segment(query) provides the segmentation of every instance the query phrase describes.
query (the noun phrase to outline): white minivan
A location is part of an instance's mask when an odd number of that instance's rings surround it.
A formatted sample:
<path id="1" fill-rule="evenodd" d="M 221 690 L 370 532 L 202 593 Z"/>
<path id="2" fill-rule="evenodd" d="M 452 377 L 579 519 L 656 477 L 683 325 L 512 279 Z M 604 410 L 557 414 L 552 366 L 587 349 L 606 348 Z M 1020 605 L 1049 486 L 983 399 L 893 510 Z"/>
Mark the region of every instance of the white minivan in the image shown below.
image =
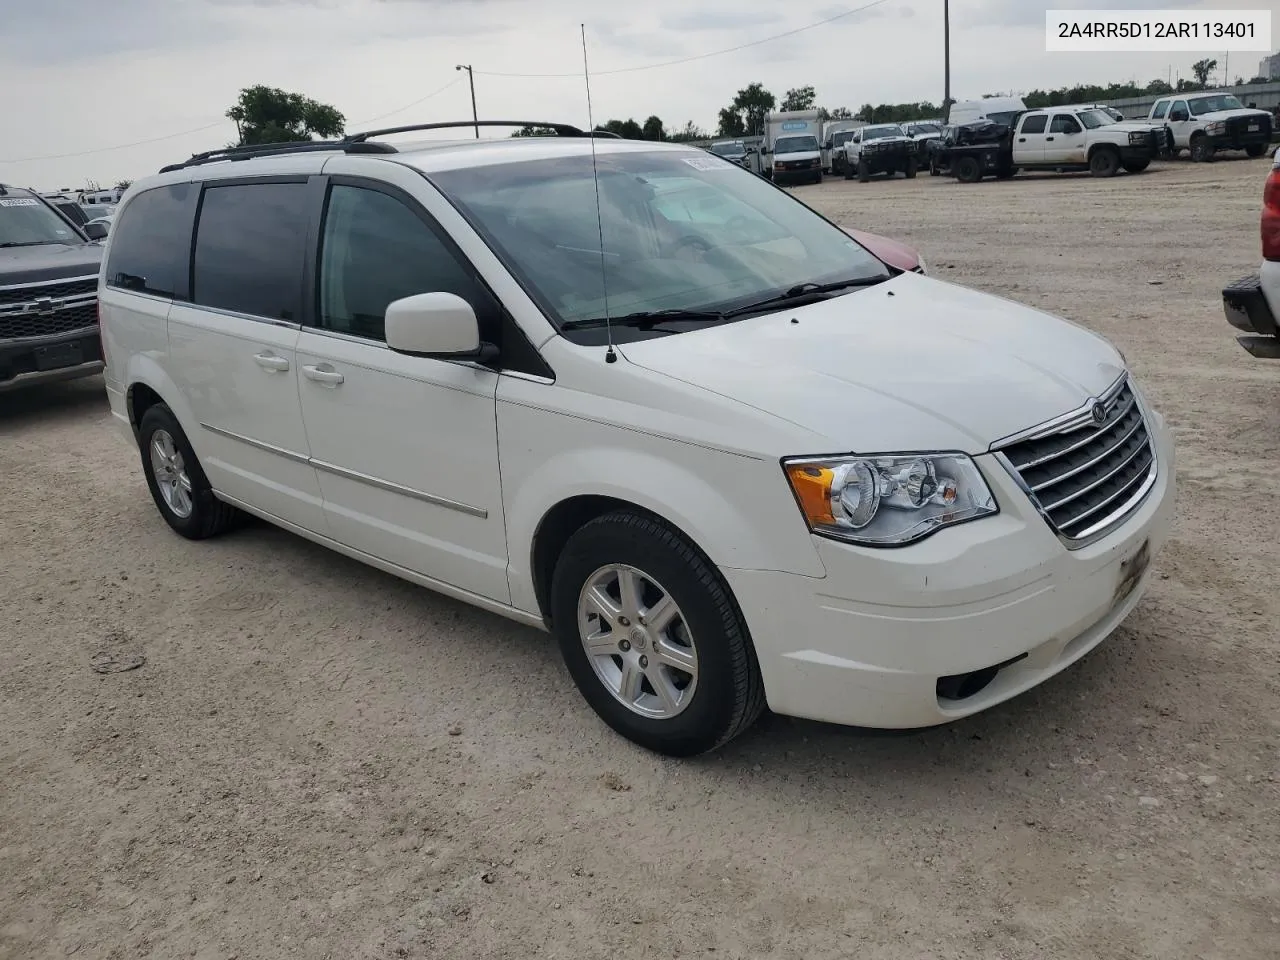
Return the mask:
<path id="1" fill-rule="evenodd" d="M 211 152 L 137 182 L 126 193 L 109 240 L 99 290 L 111 412 L 140 451 L 142 471 L 159 512 L 177 533 L 196 540 L 228 530 L 242 511 L 419 584 L 554 634 L 581 694 L 613 730 L 655 751 L 684 756 L 714 749 L 749 727 L 766 705 L 777 713 L 868 727 L 917 729 L 989 709 L 1058 673 L 1106 639 L 1137 604 L 1174 513 L 1174 454 L 1169 431 L 1108 341 L 1085 329 L 1029 307 L 889 266 L 787 192 L 695 147 L 594 138 L 561 124 L 550 137 L 393 143 L 401 129 L 353 136 L 337 142 Z"/>

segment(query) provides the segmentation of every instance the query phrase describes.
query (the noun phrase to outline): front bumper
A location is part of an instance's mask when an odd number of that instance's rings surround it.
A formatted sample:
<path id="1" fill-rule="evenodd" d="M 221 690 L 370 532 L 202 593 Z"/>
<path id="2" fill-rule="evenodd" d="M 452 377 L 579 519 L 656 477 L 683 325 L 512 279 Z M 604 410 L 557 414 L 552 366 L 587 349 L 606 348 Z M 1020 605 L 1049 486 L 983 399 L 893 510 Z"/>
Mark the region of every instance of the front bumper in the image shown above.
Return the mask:
<path id="1" fill-rule="evenodd" d="M 1224 315 L 1230 325 L 1247 335 L 1236 337 L 1242 347 L 1251 354 L 1259 358 L 1280 359 L 1280 334 L 1273 311 L 1264 291 L 1260 274 L 1251 274 L 1222 289 Z M 1280 274 L 1280 264 L 1267 263 L 1263 269 Z"/>
<path id="2" fill-rule="evenodd" d="M 828 575 L 822 579 L 776 572 L 724 570 L 752 633 L 770 708 L 781 714 L 862 727 L 909 729 L 938 725 L 985 710 L 1045 681 L 1085 655 L 1115 630 L 1143 596 L 1149 575 L 1148 562 L 1166 541 L 1173 516 L 1175 495 L 1173 442 L 1162 417 L 1149 411 L 1148 424 L 1157 453 L 1158 477 L 1147 497 L 1122 525 L 1098 542 L 1067 551 L 1006 471 L 989 456 L 978 458 L 1002 509 L 999 515 L 939 532 L 921 543 L 899 550 L 871 550 L 814 538 Z M 986 684 L 959 699 L 954 695 L 966 677 Z"/>
<path id="3" fill-rule="evenodd" d="M 775 183 L 812 183 L 821 178 L 822 174 L 820 165 L 808 168 L 798 169 L 788 169 L 782 170 L 775 167 L 773 171 L 773 179 Z"/>
<path id="4" fill-rule="evenodd" d="M 54 335 L 0 341 L 0 393 L 42 383 L 56 382 L 94 375 L 102 371 L 104 365 L 99 328 L 95 325 Z"/>
<path id="5" fill-rule="evenodd" d="M 1253 132 L 1239 132 L 1229 131 L 1225 134 L 1213 135 L 1206 135 L 1206 139 L 1215 152 L 1231 150 L 1244 150 L 1251 146 L 1264 145 L 1269 145 L 1271 141 L 1271 130 L 1260 125 L 1259 131 Z"/>

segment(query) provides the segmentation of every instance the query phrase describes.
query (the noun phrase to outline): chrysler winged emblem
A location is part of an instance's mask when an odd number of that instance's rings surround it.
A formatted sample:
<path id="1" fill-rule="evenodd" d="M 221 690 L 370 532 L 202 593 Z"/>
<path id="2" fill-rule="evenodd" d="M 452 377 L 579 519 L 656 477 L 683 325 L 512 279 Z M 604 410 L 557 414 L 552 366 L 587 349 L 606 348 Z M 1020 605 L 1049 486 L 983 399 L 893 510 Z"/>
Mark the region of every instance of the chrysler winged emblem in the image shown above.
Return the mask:
<path id="1" fill-rule="evenodd" d="M 1093 406 L 1091 412 L 1092 418 L 1094 422 L 1100 425 L 1106 421 L 1107 412 L 1106 408 L 1102 402 L 1096 402 Z"/>

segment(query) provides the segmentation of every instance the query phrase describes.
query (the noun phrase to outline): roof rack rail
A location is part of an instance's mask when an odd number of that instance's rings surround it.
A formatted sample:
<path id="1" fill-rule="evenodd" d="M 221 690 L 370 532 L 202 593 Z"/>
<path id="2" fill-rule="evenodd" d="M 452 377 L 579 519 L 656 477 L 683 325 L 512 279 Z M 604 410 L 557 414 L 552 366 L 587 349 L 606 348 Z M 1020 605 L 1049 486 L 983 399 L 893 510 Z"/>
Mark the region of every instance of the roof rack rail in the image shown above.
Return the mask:
<path id="1" fill-rule="evenodd" d="M 399 152 L 391 144 L 369 143 L 344 139 L 342 140 L 300 141 L 279 143 L 243 145 L 202 152 L 185 161 L 164 166 L 159 172 L 164 173 L 214 162 L 247 160 L 252 158 L 310 152 L 327 152 L 340 151 L 348 153 L 386 154 Z"/>
<path id="2" fill-rule="evenodd" d="M 568 137 L 588 137 L 587 133 L 577 127 L 568 124 L 537 121 L 470 120 L 409 125 L 379 129 L 348 135 L 343 141 L 354 143 L 361 143 L 375 137 L 399 133 L 429 130 L 461 128 L 492 127 L 529 127 L 551 130 L 559 136 Z"/>

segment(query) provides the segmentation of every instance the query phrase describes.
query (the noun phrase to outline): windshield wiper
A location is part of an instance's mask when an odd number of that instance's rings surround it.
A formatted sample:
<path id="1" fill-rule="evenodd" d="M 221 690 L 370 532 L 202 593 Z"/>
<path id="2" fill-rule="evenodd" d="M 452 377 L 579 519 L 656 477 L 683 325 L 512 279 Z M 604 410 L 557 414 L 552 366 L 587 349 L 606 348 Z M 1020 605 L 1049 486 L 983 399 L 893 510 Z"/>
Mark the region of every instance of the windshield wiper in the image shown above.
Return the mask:
<path id="1" fill-rule="evenodd" d="M 887 281 L 890 277 L 886 275 L 850 279 L 822 284 L 811 282 L 801 284 L 791 287 L 782 294 L 726 312 L 724 317 L 732 318 L 775 307 L 783 307 L 789 305 L 805 305 L 825 299 L 827 294 L 853 288 L 871 286 Z"/>
<path id="2" fill-rule="evenodd" d="M 49 240 L 42 240 L 40 241 L 30 241 L 20 242 L 14 241 L 4 242 L 0 242 L 0 248 L 26 247 L 40 245 L 55 245 L 61 243 L 61 241 Z"/>
<path id="3" fill-rule="evenodd" d="M 666 309 L 653 311 L 642 311 L 615 317 L 603 317 L 587 318 L 567 321 L 560 325 L 562 330 L 597 328 L 615 325 L 645 329 L 663 321 L 702 322 L 718 322 L 726 319 L 727 314 L 715 311 L 697 310 Z"/>

